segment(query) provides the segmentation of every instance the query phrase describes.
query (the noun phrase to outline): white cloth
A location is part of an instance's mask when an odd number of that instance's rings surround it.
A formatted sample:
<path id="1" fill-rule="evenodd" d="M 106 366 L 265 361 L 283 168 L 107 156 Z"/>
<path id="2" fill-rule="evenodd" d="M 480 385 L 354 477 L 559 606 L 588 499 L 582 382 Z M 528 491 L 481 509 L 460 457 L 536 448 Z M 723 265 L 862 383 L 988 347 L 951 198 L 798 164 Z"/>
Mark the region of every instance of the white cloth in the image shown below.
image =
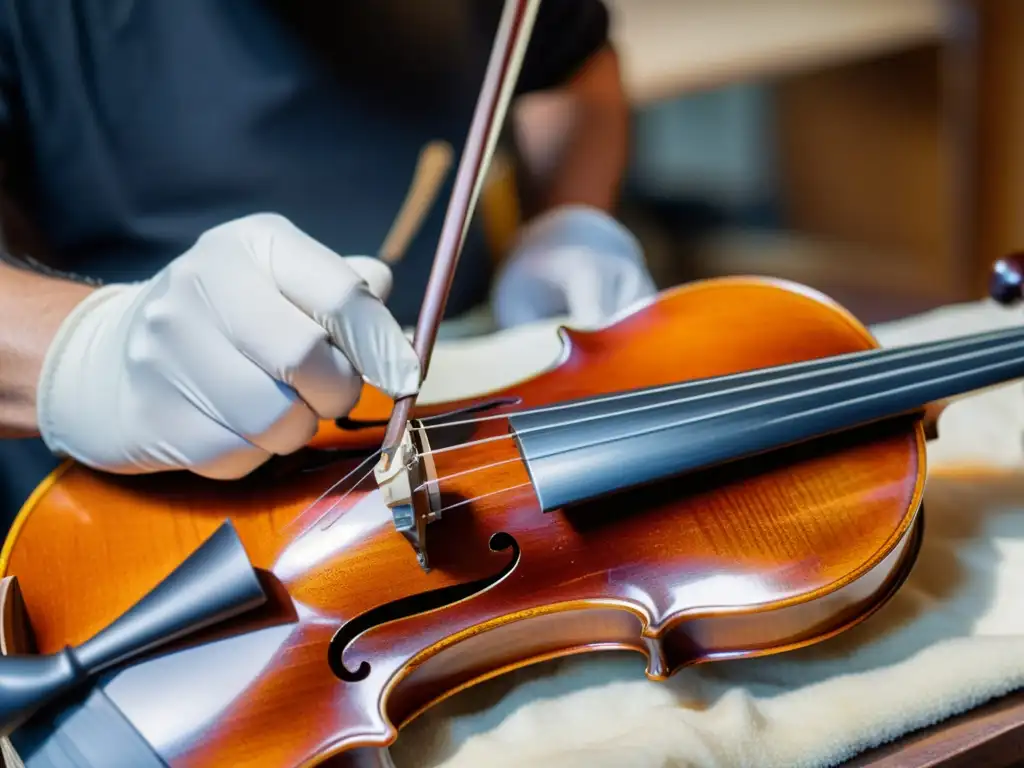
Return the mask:
<path id="1" fill-rule="evenodd" d="M 141 283 L 106 286 L 89 295 L 64 321 L 46 356 L 39 384 L 38 411 L 41 434 L 51 451 L 96 468 L 123 474 L 185 468 L 212 478 L 235 478 L 246 474 L 275 454 L 287 454 L 307 444 L 321 420 L 342 416 L 355 405 L 364 379 L 392 395 L 415 392 L 420 378 L 418 360 L 402 329 L 381 301 L 391 288 L 391 271 L 383 262 L 367 257 L 340 258 L 277 214 L 257 214 L 223 224 L 203 234 L 192 248 L 151 279 Z"/>
<path id="2" fill-rule="evenodd" d="M 508 328 L 553 317 L 568 316 L 577 328 L 595 327 L 637 302 L 653 295 L 657 291 L 647 268 L 639 241 L 615 219 L 602 211 L 586 206 L 564 206 L 550 211 L 529 222 L 521 231 L 508 257 L 495 279 L 492 294 L 493 313 L 498 328 Z"/>
<path id="3" fill-rule="evenodd" d="M 953 403 L 940 420 L 938 441 L 930 444 L 924 546 L 911 577 L 889 603 L 866 622 L 832 640 L 803 650 L 761 659 L 719 662 L 683 671 L 665 683 L 647 682 L 642 658 L 633 654 L 590 655 L 532 666 L 469 689 L 427 711 L 404 730 L 390 752 L 398 768 L 497 768 L 526 766 L 560 768 L 812 768 L 835 765 L 859 751 L 956 714 L 1024 684 L 1024 387 L 1017 382 Z M 487 339 L 455 342 L 439 347 L 421 395 L 424 401 L 502 386 L 556 363 L 560 347 L 551 323 L 513 330 Z M 875 329 L 882 344 L 903 344 L 1021 323 L 1021 313 L 984 302 L 951 307 Z"/>

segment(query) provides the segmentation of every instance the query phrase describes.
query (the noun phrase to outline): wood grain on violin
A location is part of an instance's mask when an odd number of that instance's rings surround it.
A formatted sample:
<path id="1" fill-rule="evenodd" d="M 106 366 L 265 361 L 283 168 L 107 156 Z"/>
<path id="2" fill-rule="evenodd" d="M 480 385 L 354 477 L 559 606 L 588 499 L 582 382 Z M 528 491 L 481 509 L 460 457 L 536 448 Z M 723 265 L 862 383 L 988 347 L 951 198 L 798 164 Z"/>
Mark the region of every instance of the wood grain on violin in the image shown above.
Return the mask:
<path id="1" fill-rule="evenodd" d="M 563 509 L 544 513 L 505 415 L 574 399 L 822 358 L 872 348 L 875 342 L 853 317 L 813 292 L 773 281 L 728 279 L 672 290 L 603 331 L 564 333 L 565 355 L 556 367 L 504 392 L 489 393 L 475 402 L 501 404 L 442 423 L 430 440 L 444 514 L 430 529 L 431 571 L 421 570 L 407 542 L 397 533 L 370 472 L 382 433 L 379 427 L 344 432 L 344 450 L 302 467 L 289 461 L 240 483 L 222 484 L 180 474 L 117 479 L 68 464 L 26 504 L 0 558 L 0 575 L 17 574 L 40 653 L 83 641 L 118 617 L 229 518 L 270 587 L 270 608 L 127 668 L 102 685 L 106 695 L 169 766 L 313 765 L 393 742 L 398 727 L 442 697 L 518 666 L 567 654 L 620 649 L 647 655 L 649 677 L 661 679 L 686 664 L 782 651 L 828 637 L 866 618 L 900 585 L 915 558 L 920 533 L 925 439 L 919 415 L 901 417 Z M 386 420 L 389 402 L 371 396 L 352 417 Z M 326 429 L 317 442 L 325 448 L 332 434 Z"/>

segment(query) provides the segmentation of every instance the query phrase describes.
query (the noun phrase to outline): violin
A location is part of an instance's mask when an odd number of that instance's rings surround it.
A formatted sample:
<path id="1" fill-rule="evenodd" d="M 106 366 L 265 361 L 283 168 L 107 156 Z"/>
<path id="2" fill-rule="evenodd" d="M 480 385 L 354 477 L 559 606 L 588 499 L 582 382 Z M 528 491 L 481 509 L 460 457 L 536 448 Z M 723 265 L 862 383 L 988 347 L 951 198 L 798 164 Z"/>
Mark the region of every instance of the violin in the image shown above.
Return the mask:
<path id="1" fill-rule="evenodd" d="M 1024 327 L 884 350 L 854 316 L 818 292 L 786 281 L 728 277 L 672 288 L 599 330 L 560 329 L 563 352 L 556 364 L 509 387 L 448 403 L 393 402 L 369 386 L 352 414 L 323 428 L 307 449 L 230 484 L 177 473 L 119 478 L 68 461 L 40 486 L 20 513 L 0 555 L 0 576 L 15 576 L 31 637 L 0 660 L 0 735 L 8 735 L 27 766 L 66 765 L 194 768 L 381 764 L 402 727 L 440 700 L 515 668 L 571 654 L 616 650 L 641 653 L 650 679 L 663 680 L 687 665 L 777 653 L 823 641 L 867 619 L 900 588 L 914 564 L 923 537 L 927 407 L 947 399 L 1024 376 Z M 490 139 L 527 38 L 537 0 L 508 0 L 446 223 L 415 343 L 426 363 Z M 1007 305 L 1020 300 L 1024 259 L 1005 259 L 996 267 L 992 294 Z"/>

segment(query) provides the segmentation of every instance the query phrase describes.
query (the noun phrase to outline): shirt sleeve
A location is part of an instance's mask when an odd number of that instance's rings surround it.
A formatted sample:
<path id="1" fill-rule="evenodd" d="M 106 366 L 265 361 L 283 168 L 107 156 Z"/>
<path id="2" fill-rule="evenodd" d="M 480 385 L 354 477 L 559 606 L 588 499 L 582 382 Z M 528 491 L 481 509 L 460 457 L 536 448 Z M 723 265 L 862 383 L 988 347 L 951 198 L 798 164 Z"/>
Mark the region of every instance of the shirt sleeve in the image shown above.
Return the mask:
<path id="1" fill-rule="evenodd" d="M 0 1 L 0 153 L 6 155 L 10 149 L 14 105 L 18 89 L 17 72 L 13 31 L 12 3 Z"/>
<path id="2" fill-rule="evenodd" d="M 603 0 L 543 0 L 538 11 L 530 41 L 528 45 L 516 91 L 518 95 L 559 87 L 572 77 L 584 64 L 609 41 L 609 12 Z"/>

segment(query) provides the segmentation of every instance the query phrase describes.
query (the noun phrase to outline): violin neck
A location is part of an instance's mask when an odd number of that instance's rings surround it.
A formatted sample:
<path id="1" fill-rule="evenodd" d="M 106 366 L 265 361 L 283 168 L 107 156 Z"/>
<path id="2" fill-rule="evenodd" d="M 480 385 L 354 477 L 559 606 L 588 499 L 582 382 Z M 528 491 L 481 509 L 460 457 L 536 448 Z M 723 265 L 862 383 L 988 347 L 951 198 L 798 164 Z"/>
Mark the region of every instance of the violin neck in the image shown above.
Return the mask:
<path id="1" fill-rule="evenodd" d="M 511 416 L 510 424 L 544 511 L 549 511 L 629 488 L 722 464 L 915 411 L 931 403 L 1024 377 L 1024 329 L 1015 328 L 954 339 L 892 349 L 878 349 L 695 381 L 580 400 Z"/>

